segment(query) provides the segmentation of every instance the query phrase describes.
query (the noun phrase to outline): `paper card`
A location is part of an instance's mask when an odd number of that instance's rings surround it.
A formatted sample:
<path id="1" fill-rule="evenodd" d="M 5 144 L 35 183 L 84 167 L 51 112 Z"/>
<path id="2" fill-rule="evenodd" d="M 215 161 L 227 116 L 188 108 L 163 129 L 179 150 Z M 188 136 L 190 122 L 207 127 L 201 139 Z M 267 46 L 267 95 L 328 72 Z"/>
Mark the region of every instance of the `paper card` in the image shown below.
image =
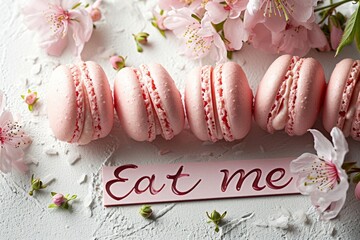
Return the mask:
<path id="1" fill-rule="evenodd" d="M 202 162 L 167 164 L 142 165 L 132 164 L 127 164 L 120 166 L 103 166 L 104 207 L 117 206 L 122 205 L 197 200 L 230 198 L 249 197 L 272 195 L 294 194 L 298 192 L 295 184 L 297 176 L 293 175 L 289 169 L 289 164 L 293 158 L 284 158 L 282 159 L 242 160 L 232 161 Z"/>

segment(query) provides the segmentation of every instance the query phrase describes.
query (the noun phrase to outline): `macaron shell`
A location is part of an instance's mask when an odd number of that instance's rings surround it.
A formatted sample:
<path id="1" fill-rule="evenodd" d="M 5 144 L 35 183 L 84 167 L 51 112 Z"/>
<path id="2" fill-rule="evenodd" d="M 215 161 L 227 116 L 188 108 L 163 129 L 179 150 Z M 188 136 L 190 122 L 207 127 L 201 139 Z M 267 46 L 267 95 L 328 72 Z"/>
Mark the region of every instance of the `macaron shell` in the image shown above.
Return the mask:
<path id="1" fill-rule="evenodd" d="M 185 91 L 185 106 L 188 122 L 191 130 L 197 138 L 203 141 L 207 141 L 211 139 L 209 139 L 207 125 L 205 120 L 205 116 L 203 100 L 201 93 L 202 89 L 201 84 L 201 67 L 197 67 L 191 71 L 188 75 L 186 80 Z M 211 74 L 210 77 L 211 78 Z"/>
<path id="2" fill-rule="evenodd" d="M 302 135 L 306 133 L 308 129 L 312 127 L 316 120 L 319 112 L 322 105 L 324 93 L 325 93 L 326 85 L 325 77 L 322 65 L 316 60 L 312 58 L 306 58 L 302 64 L 299 74 L 299 78 L 297 84 L 296 98 L 295 102 L 294 115 L 293 131 L 292 131 L 294 135 Z"/>
<path id="3" fill-rule="evenodd" d="M 70 69 L 66 65 L 61 65 L 54 70 L 50 79 L 49 88 L 47 95 L 47 110 L 50 127 L 52 130 L 56 138 L 62 141 L 70 141 L 72 137 L 76 127 L 77 106 L 76 103 L 76 93 L 75 88 Z"/>
<path id="4" fill-rule="evenodd" d="M 352 65 L 354 61 L 353 59 L 344 59 L 336 65 L 333 71 L 328 85 L 326 94 L 324 102 L 323 113 L 323 124 L 326 131 L 330 132 L 332 128 L 336 126 L 339 114 L 340 107 L 343 96 L 342 96 L 344 88 L 350 72 Z"/>
<path id="5" fill-rule="evenodd" d="M 88 71 L 89 76 L 92 80 L 93 85 L 96 98 L 96 102 L 99 119 L 94 119 L 99 122 L 99 133 L 98 131 L 99 136 L 93 136 L 93 139 L 102 138 L 108 135 L 111 130 L 113 126 L 114 113 L 113 100 L 111 91 L 107 77 L 100 65 L 89 60 L 86 64 Z M 93 121 L 93 125 L 95 125 L 95 121 Z M 89 96 L 89 101 L 92 99 Z"/>
<path id="6" fill-rule="evenodd" d="M 275 98 L 287 72 L 290 65 L 292 59 L 292 55 L 282 55 L 275 60 L 270 66 L 263 77 L 258 86 L 257 91 L 255 96 L 254 111 L 254 118 L 257 123 L 263 130 L 268 131 L 267 126 L 270 110 L 275 102 Z"/>
<path id="7" fill-rule="evenodd" d="M 181 99 L 181 96 L 173 80 L 169 74 L 162 65 L 158 64 L 149 64 L 147 66 L 156 87 L 156 90 L 158 93 L 169 123 L 174 135 L 178 134 L 183 130 L 185 119 L 184 111 Z"/>
<path id="8" fill-rule="evenodd" d="M 252 119 L 252 106 L 253 98 L 252 91 L 248 83 L 247 77 L 241 67 L 237 63 L 229 62 L 222 65 L 222 79 L 225 103 L 225 107 L 228 114 L 228 118 L 232 135 L 233 135 L 234 139 L 241 139 L 245 137 L 248 133 L 250 131 Z"/>
<path id="9" fill-rule="evenodd" d="M 144 100 L 142 91 L 139 80 L 133 69 L 126 67 L 119 71 L 116 76 L 114 88 L 114 96 L 115 108 L 122 126 L 126 133 L 132 138 L 138 141 L 145 141 L 149 139 L 149 135 L 148 133 L 149 129 L 148 116 Z"/>

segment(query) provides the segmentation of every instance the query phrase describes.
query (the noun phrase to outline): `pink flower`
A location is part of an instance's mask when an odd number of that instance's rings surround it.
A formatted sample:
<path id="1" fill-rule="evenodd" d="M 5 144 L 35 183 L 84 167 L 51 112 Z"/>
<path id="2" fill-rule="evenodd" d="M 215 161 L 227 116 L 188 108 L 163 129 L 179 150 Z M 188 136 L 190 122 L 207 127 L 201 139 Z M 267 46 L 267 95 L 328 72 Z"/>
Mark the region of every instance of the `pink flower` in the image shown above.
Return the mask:
<path id="1" fill-rule="evenodd" d="M 52 201 L 56 206 L 60 207 L 65 201 L 66 200 L 63 194 L 58 193 L 56 194 L 52 197 Z"/>
<path id="2" fill-rule="evenodd" d="M 248 40 L 249 34 L 247 30 L 246 30 L 243 22 L 241 18 L 231 19 L 230 18 L 225 21 L 224 26 L 224 35 L 226 40 L 225 43 L 228 51 L 240 50 L 243 46 L 243 42 L 245 42 Z"/>
<path id="3" fill-rule="evenodd" d="M 316 208 L 323 220 L 327 220 L 335 218 L 338 214 L 343 206 L 346 198 L 346 193 L 349 186 L 348 177 L 344 169 L 341 168 L 345 156 L 348 151 L 348 145 L 343 134 L 340 129 L 334 127 L 331 132 L 333 144 L 318 131 L 310 129 L 309 131 L 313 134 L 314 140 L 314 147 L 317 152 L 317 155 L 305 153 L 291 162 L 290 167 L 291 172 L 299 175 L 297 186 L 301 194 L 310 196 L 312 203 Z"/>
<path id="4" fill-rule="evenodd" d="M 125 67 L 125 60 L 127 59 L 121 56 L 115 55 L 111 57 L 110 57 L 109 61 L 113 68 L 118 71 Z"/>
<path id="5" fill-rule="evenodd" d="M 207 14 L 209 14 L 210 19 L 214 24 L 218 24 L 224 21 L 228 18 L 233 19 L 237 19 L 239 18 L 242 11 L 246 9 L 247 1 L 248 0 L 212 0 L 214 1 L 209 1 L 205 6 L 206 11 L 207 9 Z"/>
<path id="6" fill-rule="evenodd" d="M 89 41 L 93 30 L 93 22 L 89 13 L 80 4 L 80 0 L 69 0 L 65 1 L 59 0 L 51 0 L 47 1 L 39 0 L 30 0 L 22 10 L 24 17 L 24 22 L 30 30 L 36 31 L 39 39 L 40 47 L 44 48 L 49 55 L 60 56 L 69 42 L 74 49 L 75 55 L 80 56 L 84 46 L 85 42 Z"/>
<path id="7" fill-rule="evenodd" d="M 360 182 L 358 183 L 357 184 L 355 190 L 355 196 L 359 201 L 360 199 Z"/>
<path id="8" fill-rule="evenodd" d="M 258 14 L 268 18 L 273 17 L 279 18 L 283 19 L 287 21 L 290 17 L 299 23 L 304 23 L 309 21 L 309 19 L 314 17 L 314 8 L 317 4 L 318 0 L 300 0 L 302 1 L 296 0 L 249 0 L 247 6 L 247 10 L 250 15 L 254 15 Z"/>
<path id="9" fill-rule="evenodd" d="M 24 97 L 26 98 L 24 99 L 26 104 L 31 105 L 35 103 L 37 96 L 35 92 L 32 92 L 28 94 Z"/>
<path id="10" fill-rule="evenodd" d="M 26 164 L 23 162 L 24 152 L 23 150 L 31 143 L 31 139 L 25 133 L 22 129 L 18 122 L 14 121 L 12 114 L 8 111 L 4 110 L 5 106 L 5 97 L 0 90 L 0 171 L 5 173 L 10 171 L 12 167 L 14 167 L 19 170 L 23 172 L 27 170 Z"/>
<path id="11" fill-rule="evenodd" d="M 184 45 L 183 50 L 185 55 L 195 59 L 199 59 L 208 56 L 213 59 L 219 62 L 226 60 L 226 47 L 220 35 L 216 31 L 213 26 L 207 13 L 203 18 L 200 23 L 196 18 L 192 17 L 194 13 L 188 8 L 182 8 L 180 9 L 170 11 L 164 22 L 165 27 L 173 31 L 175 35 L 183 41 Z"/>
<path id="12" fill-rule="evenodd" d="M 315 22 L 314 6 L 317 4 L 317 0 L 305 0 L 301 1 L 293 0 L 249 0 L 244 19 L 245 27 L 249 32 L 249 42 L 255 47 L 273 53 L 277 53 L 281 54 L 285 53 L 302 56 L 306 54 L 311 48 L 318 48 L 321 50 L 329 50 L 329 45 L 326 37 L 319 27 Z"/>

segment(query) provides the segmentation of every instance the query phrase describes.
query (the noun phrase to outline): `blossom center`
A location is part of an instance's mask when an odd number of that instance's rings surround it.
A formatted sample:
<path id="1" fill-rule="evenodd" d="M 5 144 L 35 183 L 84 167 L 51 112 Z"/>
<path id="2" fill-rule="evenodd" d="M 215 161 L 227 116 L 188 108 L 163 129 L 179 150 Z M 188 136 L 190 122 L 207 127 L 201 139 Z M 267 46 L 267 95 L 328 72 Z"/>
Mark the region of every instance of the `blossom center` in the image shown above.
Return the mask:
<path id="1" fill-rule="evenodd" d="M 334 189 L 335 186 L 340 182 L 340 178 L 339 173 L 337 167 L 334 163 L 326 161 L 320 159 L 320 161 L 318 160 L 314 161 L 312 165 L 308 175 L 307 178 L 309 181 L 304 183 L 306 185 L 304 186 L 315 184 L 320 191 L 325 192 Z"/>
<path id="2" fill-rule="evenodd" d="M 70 15 L 68 11 L 56 6 L 49 5 L 49 11 L 44 13 L 46 19 L 50 26 L 50 30 L 54 32 L 56 34 L 60 34 L 62 38 L 66 36 L 68 23 L 71 19 L 70 20 Z"/>
<path id="3" fill-rule="evenodd" d="M 187 30 L 185 32 L 183 36 L 186 40 L 186 44 L 189 49 L 191 49 L 195 56 L 195 57 L 199 57 L 203 55 L 210 50 L 210 48 L 213 42 L 213 36 L 201 36 L 198 34 L 198 30 L 199 30 L 197 26 L 193 26 L 197 23 L 193 23 L 193 24 L 187 26 Z"/>
<path id="4" fill-rule="evenodd" d="M 287 22 L 289 20 L 289 16 L 294 10 L 294 4 L 288 2 L 288 0 L 266 0 L 262 3 L 262 7 L 265 8 L 264 12 L 264 16 L 271 17 L 272 15 L 277 16 L 277 15 L 281 17 L 284 15 L 284 16 Z"/>

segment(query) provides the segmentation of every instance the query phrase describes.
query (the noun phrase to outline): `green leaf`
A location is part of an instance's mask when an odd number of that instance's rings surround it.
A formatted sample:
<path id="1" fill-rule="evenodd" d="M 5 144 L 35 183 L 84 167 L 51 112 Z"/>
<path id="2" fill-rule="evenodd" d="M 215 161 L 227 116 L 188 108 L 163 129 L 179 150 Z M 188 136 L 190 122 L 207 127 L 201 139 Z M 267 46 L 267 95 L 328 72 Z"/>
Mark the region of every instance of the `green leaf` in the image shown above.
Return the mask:
<path id="1" fill-rule="evenodd" d="M 355 38 L 356 46 L 359 52 L 360 52 L 360 18 L 359 16 L 357 23 L 355 31 Z"/>
<path id="2" fill-rule="evenodd" d="M 49 205 L 48 208 L 55 208 L 59 207 L 55 204 L 53 203 Z"/>
<path id="3" fill-rule="evenodd" d="M 357 173 L 353 178 L 353 182 L 355 183 L 359 183 L 360 181 L 360 173 Z"/>
<path id="4" fill-rule="evenodd" d="M 69 209 L 69 205 L 68 202 L 65 202 L 61 207 L 64 209 Z"/>
<path id="5" fill-rule="evenodd" d="M 51 196 L 54 196 L 58 193 L 55 192 L 51 192 Z"/>
<path id="6" fill-rule="evenodd" d="M 72 200 L 73 200 L 77 198 L 77 195 L 71 195 L 73 196 L 69 199 Z"/>
<path id="7" fill-rule="evenodd" d="M 76 4 L 71 8 L 73 10 L 80 6 L 81 4 L 81 2 L 80 2 Z"/>
<path id="8" fill-rule="evenodd" d="M 360 24 L 360 3 L 359 6 L 356 10 L 351 16 L 348 20 L 340 43 L 337 49 L 335 56 L 337 56 L 345 46 L 350 44 L 353 42 L 354 38 L 357 28 L 360 28 L 358 25 Z"/>

